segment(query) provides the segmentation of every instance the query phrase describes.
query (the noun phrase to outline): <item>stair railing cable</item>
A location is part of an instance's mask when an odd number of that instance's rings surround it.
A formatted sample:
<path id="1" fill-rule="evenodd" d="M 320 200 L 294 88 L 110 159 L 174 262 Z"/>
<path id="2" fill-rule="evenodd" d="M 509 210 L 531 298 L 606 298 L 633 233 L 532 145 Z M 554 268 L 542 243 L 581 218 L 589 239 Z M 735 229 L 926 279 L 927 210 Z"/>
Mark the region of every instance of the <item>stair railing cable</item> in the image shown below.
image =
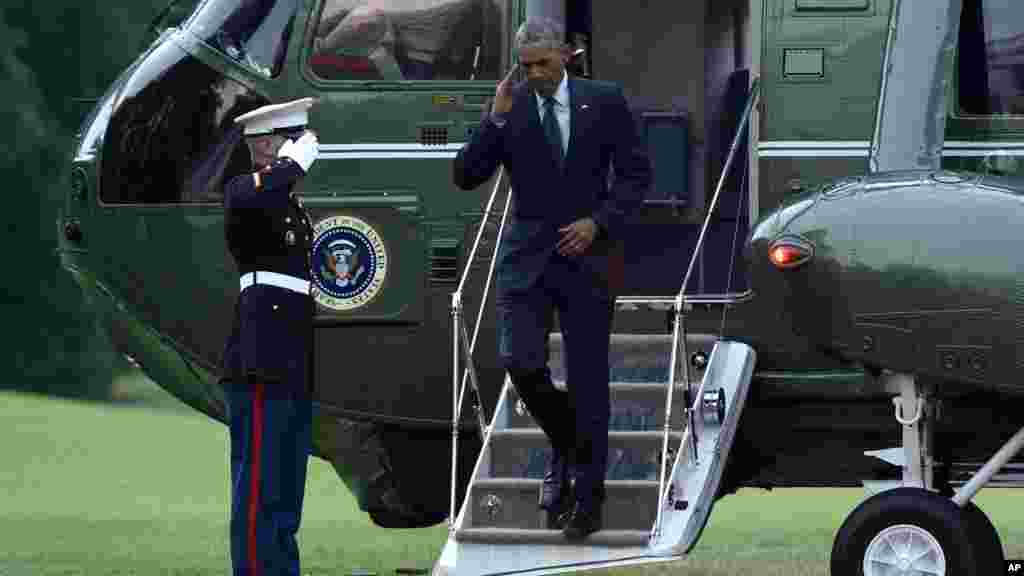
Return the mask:
<path id="1" fill-rule="evenodd" d="M 726 293 L 731 293 L 733 274 L 737 254 L 736 247 L 739 235 L 740 225 L 740 216 L 744 207 L 743 201 L 737 201 L 735 223 L 733 234 L 729 264 L 726 269 L 727 276 Z M 730 305 L 724 305 L 722 311 L 722 315 L 719 333 L 720 336 L 725 333 L 727 313 L 731 307 Z M 739 190 L 746 190 L 748 174 L 748 171 L 743 171 L 739 185 Z"/>
<path id="2" fill-rule="evenodd" d="M 684 386 L 689 387 L 689 380 L 685 334 L 685 313 L 692 309 L 692 304 L 686 296 L 685 292 L 697 258 L 702 248 L 708 226 L 717 204 L 725 179 L 728 174 L 743 134 L 747 127 L 752 109 L 759 93 L 759 78 L 754 77 L 749 98 L 737 130 L 733 138 L 726 161 L 718 180 L 713 198 L 704 220 L 700 233 L 680 289 L 673 302 L 673 336 L 663 431 L 663 443 L 659 469 L 659 484 L 657 514 L 654 526 L 651 533 L 652 542 L 659 536 L 665 505 L 665 479 L 668 466 L 668 445 L 670 432 L 673 395 L 676 384 L 676 366 L 681 361 L 683 369 L 683 378 Z M 691 443 L 688 451 L 693 464 L 700 464 L 697 456 L 698 440 L 695 428 L 695 414 L 703 393 L 704 383 L 709 379 L 707 373 L 695 396 L 689 399 L 691 404 L 684 409 L 684 417 L 688 417 L 688 423 L 680 445 L 679 454 L 680 458 L 688 439 Z"/>
<path id="3" fill-rule="evenodd" d="M 491 194 L 483 213 L 474 242 L 464 266 L 457 290 L 452 295 L 451 306 L 453 345 L 453 377 L 452 446 L 450 512 L 448 522 L 450 532 L 455 529 L 455 525 L 459 424 L 468 375 L 476 400 L 474 405 L 480 438 L 484 440 L 488 424 L 472 355 L 474 351 L 490 287 L 499 247 L 509 208 L 511 197 L 511 189 L 507 195 L 483 293 L 480 300 L 476 321 L 471 341 L 468 335 L 463 316 L 462 296 L 489 218 L 504 176 L 504 166 L 502 166 L 495 181 Z M 459 361 L 460 353 L 465 356 L 466 366 L 462 375 L 461 386 L 459 379 Z"/>

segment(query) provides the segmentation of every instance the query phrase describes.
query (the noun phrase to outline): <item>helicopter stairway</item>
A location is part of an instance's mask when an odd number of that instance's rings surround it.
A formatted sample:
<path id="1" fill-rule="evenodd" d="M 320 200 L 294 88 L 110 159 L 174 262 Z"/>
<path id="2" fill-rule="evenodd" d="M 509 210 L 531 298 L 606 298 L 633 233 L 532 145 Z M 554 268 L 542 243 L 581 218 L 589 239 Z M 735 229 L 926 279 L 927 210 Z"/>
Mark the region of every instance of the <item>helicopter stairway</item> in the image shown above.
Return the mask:
<path id="1" fill-rule="evenodd" d="M 709 516 L 745 400 L 755 361 L 754 351 L 745 344 L 719 340 L 710 335 L 688 335 L 684 348 L 708 359 L 701 378 L 692 377 L 685 387 L 680 380 L 670 394 L 667 384 L 675 375 L 669 366 L 673 335 L 652 336 L 613 334 L 611 360 L 611 410 L 608 464 L 602 529 L 579 542 L 569 542 L 559 530 L 545 530 L 544 512 L 537 507 L 549 444 L 506 377 L 493 418 L 485 431 L 484 443 L 458 516 L 450 524 L 449 537 L 433 570 L 434 576 L 467 576 L 509 574 L 540 574 L 679 560 L 696 542 Z M 551 335 L 552 375 L 558 388 L 565 389 L 560 368 L 561 335 Z"/>
<path id="2" fill-rule="evenodd" d="M 709 517 L 740 420 L 757 357 L 751 346 L 713 336 L 686 333 L 685 318 L 694 304 L 728 307 L 752 296 L 751 290 L 739 294 L 687 295 L 686 290 L 711 219 L 758 94 L 756 77 L 679 291 L 674 297 L 617 297 L 616 310 L 671 309 L 673 317 L 672 334 L 651 336 L 616 334 L 611 336 L 609 449 L 602 528 L 580 541 L 569 541 L 560 530 L 546 530 L 543 513 L 538 506 L 548 442 L 506 377 L 490 421 L 481 406 L 473 355 L 484 307 L 480 305 L 471 339 L 464 321 L 462 300 L 470 267 L 466 265 L 451 304 L 453 349 L 451 494 L 448 537 L 431 576 L 535 575 L 679 560 L 695 545 Z M 476 399 L 477 428 L 484 441 L 461 504 L 456 500 L 459 423 L 468 383 Z M 560 380 L 562 340 L 557 333 L 549 339 L 549 363 L 554 380 Z M 704 352 L 703 374 L 691 376 L 688 352 Z M 492 212 L 505 170 L 501 168 L 484 211 L 486 219 Z M 475 262 L 485 226 L 482 221 L 466 262 Z M 500 244 L 512 195 L 508 190 L 496 238 Z M 481 302 L 485 303 L 496 261 L 492 256 Z M 466 362 L 465 371 L 460 368 L 460 357 Z"/>

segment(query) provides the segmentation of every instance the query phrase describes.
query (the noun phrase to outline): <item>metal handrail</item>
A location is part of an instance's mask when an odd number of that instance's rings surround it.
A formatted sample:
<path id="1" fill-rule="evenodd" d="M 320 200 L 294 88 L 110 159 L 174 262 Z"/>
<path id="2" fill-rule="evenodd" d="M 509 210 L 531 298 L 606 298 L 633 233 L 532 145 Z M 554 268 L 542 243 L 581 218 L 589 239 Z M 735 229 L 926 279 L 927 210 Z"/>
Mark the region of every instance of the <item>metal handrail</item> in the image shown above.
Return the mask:
<path id="1" fill-rule="evenodd" d="M 742 292 L 718 294 L 701 294 L 689 295 L 685 297 L 687 303 L 693 305 L 735 304 L 746 302 L 754 298 L 754 292 L 751 288 Z M 676 302 L 677 296 L 625 296 L 616 298 L 615 305 L 618 307 L 642 305 L 671 305 Z"/>
<path id="2" fill-rule="evenodd" d="M 501 166 L 489 199 L 484 211 L 479 228 L 467 262 L 467 266 L 464 269 L 456 293 L 460 295 L 464 291 L 465 285 L 469 275 L 470 269 L 469 264 L 475 260 L 476 254 L 485 228 L 486 220 L 489 215 L 494 203 L 504 175 L 505 166 Z"/>
<path id="3" fill-rule="evenodd" d="M 748 123 L 751 112 L 759 93 L 759 78 L 755 77 L 751 87 L 751 95 L 740 121 L 739 128 L 733 138 L 725 164 L 718 180 L 712 202 L 706 216 L 685 276 L 677 297 L 680 301 L 684 296 L 684 292 L 691 276 L 697 257 L 702 246 L 711 217 L 715 210 L 724 183 L 725 177 L 728 173 L 732 163 L 741 138 Z"/>
<path id="4" fill-rule="evenodd" d="M 708 226 L 716 208 L 721 191 L 732 164 L 741 139 L 748 125 L 751 112 L 759 94 L 759 78 L 755 77 L 751 86 L 750 95 L 738 128 L 732 140 L 727 158 L 719 177 L 711 204 L 706 215 L 686 273 L 680 289 L 673 302 L 674 316 L 673 339 L 667 386 L 667 396 L 663 429 L 663 443 L 659 474 L 659 492 L 657 508 L 657 516 L 651 534 L 652 541 L 659 536 L 663 514 L 665 491 L 666 470 L 668 466 L 668 443 L 671 425 L 672 403 L 676 380 L 676 367 L 682 357 L 683 375 L 685 385 L 689 388 L 689 378 L 685 337 L 685 312 L 690 310 L 695 302 L 685 296 L 685 290 L 691 277 L 694 266 L 703 244 Z M 692 449 L 690 451 L 691 457 L 696 459 L 698 439 L 695 428 L 696 423 L 694 414 L 703 391 L 705 377 L 691 405 L 686 407 L 685 412 L 689 419 L 688 431 L 683 440 L 690 439 Z M 685 446 L 680 443 L 680 457 Z M 744 294 L 753 294 L 749 290 Z"/>
<path id="5" fill-rule="evenodd" d="M 454 530 L 456 501 L 459 423 L 461 416 L 461 408 L 468 376 L 477 399 L 476 412 L 478 423 L 478 431 L 482 440 L 486 437 L 487 421 L 472 355 L 475 348 L 498 251 L 511 197 L 511 190 L 507 196 L 484 290 L 479 306 L 476 322 L 471 341 L 468 336 L 462 314 L 462 295 L 489 217 L 504 175 L 504 165 L 499 172 L 483 215 L 472 247 L 464 268 L 457 290 L 453 293 L 451 306 L 453 335 L 453 369 L 452 456 L 449 531 Z M 461 386 L 459 380 L 459 358 L 460 350 L 466 357 L 466 367 L 462 375 Z"/>
<path id="6" fill-rule="evenodd" d="M 496 258 L 504 227 L 507 220 L 508 212 L 511 200 L 511 192 L 506 197 L 505 207 L 502 212 L 502 216 L 497 235 L 495 247 L 494 251 L 491 256 L 489 267 L 484 289 L 480 303 L 474 328 L 472 339 L 470 343 L 470 354 L 474 351 L 482 323 L 482 319 L 493 276 L 494 269 L 496 265 Z M 463 373 L 462 387 L 464 389 L 467 373 L 471 372 L 469 366 Z M 464 274 L 469 270 L 472 261 L 468 261 Z M 503 173 L 499 172 L 499 183 Z M 492 198 L 496 195 L 492 191 Z M 488 209 L 486 213 L 488 216 L 490 212 Z M 496 182 L 495 193 L 498 187 Z M 478 242 L 481 237 L 478 233 Z M 483 228 L 483 220 L 480 228 Z"/>

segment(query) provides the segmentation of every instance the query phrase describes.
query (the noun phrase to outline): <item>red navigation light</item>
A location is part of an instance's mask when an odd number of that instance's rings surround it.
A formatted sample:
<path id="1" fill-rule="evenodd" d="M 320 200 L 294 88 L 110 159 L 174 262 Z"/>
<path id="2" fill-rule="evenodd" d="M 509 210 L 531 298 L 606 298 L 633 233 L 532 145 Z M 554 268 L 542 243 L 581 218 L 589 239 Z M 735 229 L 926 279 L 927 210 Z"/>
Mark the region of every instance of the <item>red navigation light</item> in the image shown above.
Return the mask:
<path id="1" fill-rule="evenodd" d="M 773 242 L 769 249 L 768 254 L 770 260 L 775 267 L 784 270 L 798 267 L 808 261 L 813 256 L 813 246 L 804 239 L 796 237 L 784 237 L 778 239 Z"/>

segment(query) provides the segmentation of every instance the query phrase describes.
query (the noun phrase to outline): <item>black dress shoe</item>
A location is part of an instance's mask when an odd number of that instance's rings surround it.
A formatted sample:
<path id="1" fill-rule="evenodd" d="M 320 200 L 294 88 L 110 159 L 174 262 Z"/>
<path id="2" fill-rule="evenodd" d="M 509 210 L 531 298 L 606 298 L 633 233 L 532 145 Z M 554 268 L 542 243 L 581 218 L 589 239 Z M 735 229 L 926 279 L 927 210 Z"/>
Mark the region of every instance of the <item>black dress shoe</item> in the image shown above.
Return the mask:
<path id="1" fill-rule="evenodd" d="M 563 531 L 570 521 L 573 515 L 573 507 L 571 506 L 555 518 L 549 516 L 549 523 L 548 528 L 556 530 Z"/>
<path id="2" fill-rule="evenodd" d="M 584 539 L 588 535 L 594 532 L 599 531 L 602 527 L 602 504 L 598 503 L 591 507 L 585 507 L 579 502 L 577 502 L 568 518 L 563 529 L 563 533 L 568 540 L 576 541 Z"/>
<path id="3" fill-rule="evenodd" d="M 546 519 L 546 529 L 551 530 L 563 530 L 571 516 L 571 509 L 563 511 L 545 511 Z"/>

